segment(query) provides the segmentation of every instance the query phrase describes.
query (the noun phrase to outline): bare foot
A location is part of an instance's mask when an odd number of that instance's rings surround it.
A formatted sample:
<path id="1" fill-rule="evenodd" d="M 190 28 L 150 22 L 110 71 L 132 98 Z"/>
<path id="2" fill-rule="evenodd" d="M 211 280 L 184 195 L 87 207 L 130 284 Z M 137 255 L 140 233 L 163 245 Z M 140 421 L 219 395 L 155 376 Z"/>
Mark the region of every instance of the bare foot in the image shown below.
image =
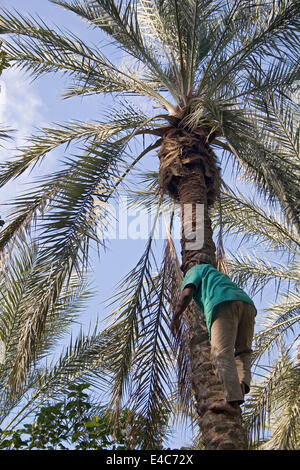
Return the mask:
<path id="1" fill-rule="evenodd" d="M 212 411 L 221 412 L 225 411 L 232 415 L 233 416 L 239 416 L 241 413 L 240 407 L 239 407 L 238 403 L 237 403 L 233 405 L 228 402 L 224 400 L 225 401 L 219 401 L 211 404 L 211 405 L 207 408 Z"/>

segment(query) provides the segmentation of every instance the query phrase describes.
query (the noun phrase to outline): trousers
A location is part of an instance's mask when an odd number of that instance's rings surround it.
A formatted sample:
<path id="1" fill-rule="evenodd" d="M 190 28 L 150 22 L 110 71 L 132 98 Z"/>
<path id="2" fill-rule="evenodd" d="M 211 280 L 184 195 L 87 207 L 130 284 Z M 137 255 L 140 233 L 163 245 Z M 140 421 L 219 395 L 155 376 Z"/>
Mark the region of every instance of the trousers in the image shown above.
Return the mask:
<path id="1" fill-rule="evenodd" d="M 225 395 L 227 401 L 238 401 L 240 404 L 244 402 L 244 394 L 249 392 L 251 379 L 251 349 L 254 332 L 256 309 L 252 305 L 242 301 L 231 301 L 220 304 L 211 328 L 211 350 L 212 358 L 215 363 L 217 371 L 224 386 Z"/>

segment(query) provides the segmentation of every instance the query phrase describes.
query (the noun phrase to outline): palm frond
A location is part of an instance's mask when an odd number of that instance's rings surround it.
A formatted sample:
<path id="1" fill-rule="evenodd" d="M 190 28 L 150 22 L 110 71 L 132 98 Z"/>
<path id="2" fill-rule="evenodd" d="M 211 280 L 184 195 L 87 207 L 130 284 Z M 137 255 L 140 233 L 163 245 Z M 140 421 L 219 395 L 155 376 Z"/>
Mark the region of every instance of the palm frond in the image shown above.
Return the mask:
<path id="1" fill-rule="evenodd" d="M 252 240 L 262 243 L 272 251 L 279 251 L 283 252 L 289 250 L 296 253 L 299 245 L 299 237 L 295 232 L 295 228 L 281 211 L 267 207 L 260 207 L 253 198 L 243 196 L 239 191 L 228 190 L 221 193 L 222 230 L 224 235 L 241 235 L 244 242 Z M 218 220 L 217 209 L 215 216 L 216 224 Z"/>
<path id="2" fill-rule="evenodd" d="M 292 217 L 293 223 L 298 224 L 298 190 L 294 186 L 294 178 L 299 172 L 299 165 L 290 165 L 273 152 L 271 152 L 260 143 L 259 137 L 253 128 L 253 133 L 251 137 L 247 134 L 238 133 L 238 129 L 235 136 L 231 129 L 227 135 L 227 140 L 231 148 L 243 167 L 248 169 L 244 173 L 245 178 L 247 172 L 247 180 L 256 185 L 261 194 L 266 196 L 272 201 L 278 201 L 281 205 Z"/>
<path id="3" fill-rule="evenodd" d="M 167 109 L 172 110 L 172 105 L 160 94 L 136 75 L 128 70 L 122 70 L 112 64 L 97 47 L 89 47 L 73 33 L 66 34 L 48 27 L 45 22 L 31 18 L 26 18 L 19 14 L 17 15 L 4 11 L 0 18 L 0 27 L 3 33 L 8 33 L 12 35 L 23 36 L 22 43 L 17 39 L 11 38 L 12 42 L 5 42 L 4 48 L 11 63 L 28 72 L 35 78 L 48 72 L 60 72 L 69 74 L 74 77 L 78 84 L 85 87 L 88 95 L 91 91 L 90 87 L 96 87 L 97 93 L 126 92 L 131 92 L 152 98 Z"/>
<path id="4" fill-rule="evenodd" d="M 31 306 L 31 297 L 37 286 L 40 287 L 43 281 L 43 271 L 46 267 L 38 263 L 39 248 L 34 244 L 28 247 L 24 246 L 2 268 L 0 291 L 0 337 L 5 349 L 5 359 L 0 368 L 1 394 L 3 402 L 3 396 L 12 398 L 9 384 L 13 370 L 17 369 L 19 343 L 22 337 L 24 326 L 24 317 Z M 91 294 L 85 281 L 73 276 L 67 284 L 62 287 L 58 301 L 50 306 L 42 337 L 35 351 L 36 362 L 40 362 L 46 355 L 50 354 L 56 344 L 73 322 L 78 313 L 86 303 Z M 29 367 L 35 366 L 33 360 Z M 29 381 L 32 387 L 32 376 Z"/>
<path id="5" fill-rule="evenodd" d="M 299 405 L 298 395 L 299 391 L 299 366 L 294 364 L 287 352 L 283 351 L 281 355 L 268 371 L 267 375 L 260 381 L 252 387 L 251 396 L 249 400 L 246 404 L 243 418 L 249 437 L 250 445 L 260 442 L 259 448 L 264 450 L 267 449 L 295 449 L 298 445 Z"/>
<path id="6" fill-rule="evenodd" d="M 256 334 L 254 338 L 256 361 L 267 352 L 269 353 L 279 345 L 282 338 L 290 338 L 292 333 L 294 336 L 298 325 L 300 312 L 299 297 L 297 293 L 290 292 L 287 294 L 283 294 L 278 302 L 266 308 L 260 325 L 263 327 L 262 331 Z"/>
<path id="7" fill-rule="evenodd" d="M 94 387 L 105 396 L 110 389 L 110 377 L 111 371 L 109 363 L 105 359 L 105 351 L 110 341 L 110 337 L 98 331 L 97 324 L 93 331 L 84 335 L 82 330 L 74 341 L 71 337 L 69 344 L 52 364 L 45 365 L 39 364 L 39 368 L 32 372 L 25 391 L 28 395 L 25 404 L 22 400 L 25 394 L 21 393 L 16 397 L 6 396 L 2 403 L 1 414 L 1 422 L 6 419 L 6 429 L 16 427 L 47 399 L 52 398 L 56 398 L 64 394 L 70 384 L 78 384 L 84 382 L 89 384 Z M 19 405 L 19 412 L 8 422 L 11 410 L 17 405 Z"/>
<path id="8" fill-rule="evenodd" d="M 275 386 L 276 386 L 278 377 L 281 377 L 282 373 L 282 362 L 278 360 L 271 370 L 267 371 L 268 374 L 265 378 L 262 383 L 252 384 L 251 389 L 251 396 L 248 398 L 244 408 L 243 419 L 245 427 L 248 433 L 248 438 L 250 446 L 264 437 L 266 431 L 270 423 L 270 416 L 272 409 L 272 394 Z"/>
<path id="9" fill-rule="evenodd" d="M 13 138 L 12 134 L 13 130 L 9 128 L 0 127 L 0 140 L 9 140 L 13 139 Z M 0 147 L 3 147 L 3 145 L 4 144 L 0 143 Z"/>
<path id="10" fill-rule="evenodd" d="M 157 35 L 155 41 L 151 41 L 151 35 L 149 35 L 149 27 L 153 26 L 157 19 L 160 23 L 160 37 L 164 29 L 164 17 L 160 15 L 158 11 L 151 2 L 143 1 L 138 3 L 134 1 L 118 2 L 111 0 L 88 2 L 89 1 L 79 2 L 75 1 L 69 2 L 62 0 L 53 0 L 53 3 L 57 4 L 75 13 L 90 23 L 96 28 L 100 28 L 122 47 L 124 51 L 134 57 L 139 63 L 143 63 L 143 69 L 147 68 L 142 73 L 147 77 L 149 73 L 158 78 L 161 86 L 162 83 L 176 98 L 176 90 L 172 82 L 169 78 L 169 73 L 158 60 L 159 54 L 157 54 Z M 169 39 L 167 45 L 168 48 L 174 50 Z M 146 17 L 147 27 L 143 27 Z"/>
<path id="11" fill-rule="evenodd" d="M 151 310 L 146 314 L 144 319 L 145 325 L 140 334 L 138 347 L 134 359 L 134 368 L 133 377 L 134 385 L 130 401 L 134 410 L 139 410 L 147 422 L 147 430 L 143 444 L 143 448 L 151 449 L 160 424 L 158 417 L 170 412 L 169 400 L 168 399 L 172 385 L 170 369 L 172 368 L 172 360 L 170 336 L 166 328 L 169 322 L 167 309 L 165 305 L 165 285 L 167 281 L 164 277 L 164 270 L 157 279 L 153 278 L 153 292 L 150 293 L 151 303 Z"/>
<path id="12" fill-rule="evenodd" d="M 288 0 L 283 2 L 278 1 L 263 5 L 251 4 L 248 2 L 241 1 L 234 4 L 229 4 L 222 21 L 224 31 L 221 35 L 221 39 L 218 43 L 212 55 L 211 64 L 207 69 L 204 75 L 204 84 L 207 78 L 217 76 L 210 91 L 212 93 L 222 86 L 222 80 L 226 85 L 234 73 L 237 77 L 240 71 L 243 71 L 248 61 L 250 62 L 253 57 L 261 61 L 262 65 L 268 62 L 268 58 L 278 62 L 283 58 L 283 48 L 286 52 L 286 55 L 293 61 L 295 56 L 294 53 L 295 44 L 299 44 L 299 34 L 298 36 L 300 18 L 299 6 Z M 226 40 L 224 54 L 224 32 L 228 32 L 229 25 L 231 26 L 230 31 L 234 31 L 233 38 L 228 44 L 230 46 L 226 52 Z M 201 85 L 203 88 L 203 80 Z"/>
<path id="13" fill-rule="evenodd" d="M 180 414 L 185 421 L 188 417 L 193 418 L 193 405 L 192 400 L 193 394 L 191 381 L 192 377 L 190 360 L 190 356 L 188 344 L 188 332 L 185 323 L 182 321 L 178 330 L 176 331 L 171 330 L 173 337 L 173 353 L 177 362 L 176 372 L 177 386 L 172 400 L 176 399 L 176 415 Z M 167 268 L 166 277 L 168 280 L 168 300 L 170 307 L 170 319 L 174 314 L 180 291 L 183 278 L 179 261 L 171 234 L 172 216 L 170 227 L 165 224 L 166 234 L 165 261 Z"/>
<path id="14" fill-rule="evenodd" d="M 95 132 L 101 131 L 99 135 L 95 135 L 92 129 L 92 135 L 85 135 L 85 130 L 81 131 L 76 127 L 76 132 L 70 135 L 66 132 L 65 140 L 71 139 L 69 143 L 79 139 L 83 146 L 80 150 L 85 154 L 67 159 L 63 163 L 65 168 L 50 176 L 41 178 L 42 184 L 39 185 L 27 195 L 22 195 L 10 203 L 14 208 L 8 220 L 8 224 L 1 234 L 0 247 L 1 251 L 8 244 L 23 236 L 24 231 L 30 231 L 32 224 L 47 220 L 52 224 L 54 218 L 45 214 L 57 208 L 61 210 L 64 206 L 63 214 L 68 215 L 65 211 L 68 198 L 73 198 L 70 207 L 76 204 L 75 200 L 81 191 L 84 191 L 84 182 L 93 180 L 94 189 L 90 194 L 90 204 L 98 200 L 97 210 L 93 210 L 94 218 L 99 223 L 104 220 L 105 210 L 105 204 L 114 194 L 119 186 L 128 176 L 142 157 L 157 146 L 157 142 L 149 146 L 131 161 L 131 157 L 126 152 L 126 148 L 131 140 L 136 134 L 147 130 L 153 118 L 144 120 L 144 116 L 129 106 L 123 117 L 113 123 L 104 124 L 99 127 L 95 126 Z M 48 132 L 50 140 L 47 134 L 43 139 L 37 139 L 36 146 L 25 148 L 23 155 L 15 161 L 3 165 L 6 169 L 3 174 L 2 184 L 23 172 L 30 164 L 34 166 L 43 155 L 55 146 L 62 143 L 60 139 L 55 141 L 61 129 Z M 95 187 L 95 171 L 98 175 L 99 181 Z M 97 219 L 96 215 L 100 213 L 102 209 L 103 215 Z M 54 135 L 54 142 L 50 141 Z M 127 132 L 133 127 L 132 132 Z M 65 198 L 67 192 L 70 195 Z"/>
<path id="15" fill-rule="evenodd" d="M 102 144 L 110 140 L 116 135 L 129 141 L 135 132 L 150 129 L 154 120 L 160 119 L 159 116 L 148 117 L 139 109 L 127 102 L 121 104 L 118 108 L 113 110 L 107 109 L 106 112 L 110 119 L 106 122 L 88 122 L 76 121 L 69 123 L 56 125 L 49 128 L 43 128 L 39 135 L 31 136 L 28 140 L 30 144 L 19 149 L 19 154 L 16 160 L 2 163 L 0 167 L 1 169 L 0 187 L 7 183 L 11 179 L 17 177 L 30 167 L 32 168 L 51 151 L 63 145 L 67 148 L 71 145 L 78 145 L 87 146 L 88 144 L 93 145 L 95 149 Z"/>
<path id="16" fill-rule="evenodd" d="M 299 273 L 295 272 L 295 270 L 291 269 L 291 265 L 287 267 L 283 264 L 270 263 L 267 259 L 263 259 L 257 256 L 252 258 L 248 255 L 239 255 L 228 257 L 227 255 L 227 261 L 230 271 L 232 277 L 238 285 L 244 286 L 248 285 L 251 286 L 249 289 L 251 296 L 261 291 L 269 281 L 277 281 L 278 284 L 274 291 L 278 291 L 281 282 L 286 282 L 293 281 L 294 283 L 298 282 Z"/>
<path id="17" fill-rule="evenodd" d="M 288 369 L 282 378 L 275 393 L 276 405 L 276 419 L 271 420 L 270 430 L 272 433 L 272 437 L 260 447 L 264 450 L 267 449 L 290 450 L 299 450 L 299 423 L 300 419 L 299 396 L 299 366 L 293 366 Z M 288 397 L 286 391 L 289 390 Z"/>
<path id="18" fill-rule="evenodd" d="M 97 152 L 98 159 L 88 155 L 81 158 L 81 164 L 77 160 L 74 167 L 72 160 L 69 164 L 70 171 L 64 177 L 60 174 L 59 190 L 55 197 L 56 209 L 43 215 L 42 223 L 39 228 L 41 241 L 43 246 L 39 254 L 38 264 L 42 266 L 47 265 L 49 269 L 45 270 L 41 283 L 34 289 L 30 298 L 32 304 L 23 317 L 24 327 L 22 337 L 19 342 L 18 361 L 17 365 L 18 373 L 13 374 L 16 379 L 20 373 L 20 381 L 24 380 L 25 369 L 31 358 L 36 345 L 40 339 L 50 306 L 55 303 L 61 291 L 62 287 L 75 269 L 79 273 L 87 267 L 89 243 L 93 240 L 97 243 L 101 243 L 97 231 L 97 222 L 102 219 L 104 224 L 105 216 L 105 208 L 96 209 L 94 199 L 98 192 L 101 200 L 101 195 L 106 193 L 107 187 L 99 186 L 106 174 L 108 179 L 112 172 L 113 158 L 118 158 L 121 146 L 115 145 L 115 154 L 113 154 L 111 143 L 107 148 Z M 53 181 L 57 180 L 56 174 Z"/>
<path id="19" fill-rule="evenodd" d="M 134 353 L 138 339 L 139 330 L 143 324 L 142 309 L 145 302 L 147 307 L 147 291 L 152 285 L 152 270 L 153 256 L 152 247 L 153 239 L 150 235 L 145 251 L 137 264 L 132 270 L 117 287 L 117 293 L 111 299 L 111 305 L 118 304 L 118 306 L 108 318 L 113 323 L 111 330 L 118 343 L 121 341 L 121 354 L 117 354 L 114 369 L 116 372 L 116 376 L 111 399 L 111 406 L 117 410 L 120 408 L 120 400 L 122 400 L 123 392 L 126 391 L 126 384 L 128 380 L 128 375 L 132 366 L 132 356 Z M 154 221 L 154 228 L 156 222 Z"/>
<path id="20" fill-rule="evenodd" d="M 152 251 L 153 238 L 150 236 L 145 252 L 136 266 L 126 277 L 118 287 L 117 292 L 111 299 L 113 305 L 117 303 L 119 307 L 108 317 L 113 324 L 106 331 L 111 333 L 111 346 L 108 350 L 107 354 L 115 372 L 113 379 L 110 406 L 113 410 L 113 417 L 116 422 L 123 403 L 142 418 L 141 422 L 142 430 L 138 424 L 134 429 L 143 436 L 142 448 L 152 448 L 156 438 L 160 433 L 160 427 L 165 422 L 163 417 L 170 412 L 170 403 L 169 399 L 173 386 L 170 374 L 172 369 L 173 360 L 172 345 L 170 334 L 168 330 L 170 321 L 168 307 L 170 300 L 170 279 L 166 272 L 169 266 L 166 258 L 159 269 Z M 152 235 L 155 229 L 155 224 L 152 228 Z"/>

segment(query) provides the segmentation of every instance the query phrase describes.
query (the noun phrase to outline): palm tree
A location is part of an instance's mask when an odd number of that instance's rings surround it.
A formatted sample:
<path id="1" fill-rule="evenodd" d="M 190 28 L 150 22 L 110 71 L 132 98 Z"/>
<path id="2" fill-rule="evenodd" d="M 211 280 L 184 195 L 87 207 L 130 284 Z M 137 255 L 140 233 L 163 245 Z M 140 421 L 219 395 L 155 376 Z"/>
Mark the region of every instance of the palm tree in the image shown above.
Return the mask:
<path id="1" fill-rule="evenodd" d="M 26 372 L 44 330 L 48 313 L 73 271 L 82 272 L 87 266 L 90 243 L 104 244 L 97 229 L 107 223 L 106 202 L 114 199 L 144 155 L 158 147 L 159 165 L 160 200 L 170 197 L 182 207 L 181 271 L 185 274 L 188 264 L 199 251 L 207 253 L 217 262 L 210 215 L 222 186 L 222 176 L 215 150 L 219 148 L 234 158 L 238 166 L 250 176 L 259 190 L 289 209 L 291 218 L 298 220 L 289 190 L 293 176 L 293 167 L 264 140 L 262 130 L 268 115 L 256 95 L 272 92 L 279 97 L 297 80 L 299 4 L 291 0 L 258 3 L 205 0 L 137 0 L 116 2 L 112 0 L 51 0 L 106 34 L 107 42 L 116 46 L 122 51 L 127 62 L 113 63 L 98 46 L 89 46 L 74 34 L 51 28 L 43 21 L 4 11 L 0 17 L 0 32 L 10 35 L 4 46 L 9 62 L 36 77 L 52 72 L 67 74 L 73 79 L 64 97 L 111 94 L 114 106 L 105 121 L 73 122 L 43 129 L 39 135 L 31 137 L 29 145 L 21 149 L 17 159 L 1 166 L 0 186 L 20 175 L 29 167 L 35 165 L 57 146 L 79 143 L 76 155 L 67 159 L 60 171 L 40 180 L 34 191 L 16 199 L 10 221 L 1 233 L 0 248 L 2 252 L 23 238 L 35 221 L 41 245 L 37 265 L 49 265 L 43 277 L 31 292 L 31 307 L 23 312 L 22 321 L 26 325 L 19 341 L 16 366 L 13 370 L 14 389 L 26 381 Z M 140 406 L 150 422 L 147 447 L 151 445 L 157 414 L 168 406 L 165 390 L 169 380 L 162 366 L 170 356 L 169 314 L 166 310 L 165 298 L 170 299 L 180 280 L 179 263 L 169 240 L 162 267 L 154 278 L 151 273 L 152 242 L 150 237 L 145 253 L 122 286 L 124 291 L 118 318 L 110 331 L 119 350 L 115 352 L 116 378 L 112 399 L 117 411 L 130 376 L 136 377 L 136 408 Z M 190 338 L 190 360 L 182 361 L 182 371 L 191 374 L 197 410 L 207 449 L 240 449 L 246 446 L 241 424 L 234 418 L 208 412 L 203 415 L 203 403 L 223 393 L 211 362 L 208 336 L 203 320 L 193 307 L 187 314 L 187 332 Z M 203 246 L 191 250 L 188 229 L 197 227 L 197 203 L 203 208 Z M 146 98 L 154 104 L 152 113 L 147 115 L 124 99 L 128 95 Z M 132 157 L 129 145 L 141 136 L 147 137 L 145 149 Z M 150 370 L 133 365 L 133 357 L 138 358 L 137 364 L 154 364 Z M 146 406 L 142 397 L 146 389 L 149 393 Z M 193 205 L 192 213 L 187 217 L 187 205 Z M 101 205 L 101 210 L 95 210 L 95 198 Z"/>

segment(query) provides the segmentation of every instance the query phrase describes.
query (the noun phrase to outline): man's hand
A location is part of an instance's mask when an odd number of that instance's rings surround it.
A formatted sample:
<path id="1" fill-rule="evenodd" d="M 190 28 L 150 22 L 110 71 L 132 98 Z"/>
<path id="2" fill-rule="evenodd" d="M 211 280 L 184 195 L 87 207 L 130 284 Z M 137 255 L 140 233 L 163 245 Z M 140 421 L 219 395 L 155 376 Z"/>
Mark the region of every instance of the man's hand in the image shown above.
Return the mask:
<path id="1" fill-rule="evenodd" d="M 184 290 L 182 292 L 179 298 L 171 324 L 171 330 L 174 334 L 175 333 L 179 330 L 180 322 L 180 318 L 192 299 L 194 290 L 194 285 L 190 284 L 191 285 L 186 286 Z"/>

